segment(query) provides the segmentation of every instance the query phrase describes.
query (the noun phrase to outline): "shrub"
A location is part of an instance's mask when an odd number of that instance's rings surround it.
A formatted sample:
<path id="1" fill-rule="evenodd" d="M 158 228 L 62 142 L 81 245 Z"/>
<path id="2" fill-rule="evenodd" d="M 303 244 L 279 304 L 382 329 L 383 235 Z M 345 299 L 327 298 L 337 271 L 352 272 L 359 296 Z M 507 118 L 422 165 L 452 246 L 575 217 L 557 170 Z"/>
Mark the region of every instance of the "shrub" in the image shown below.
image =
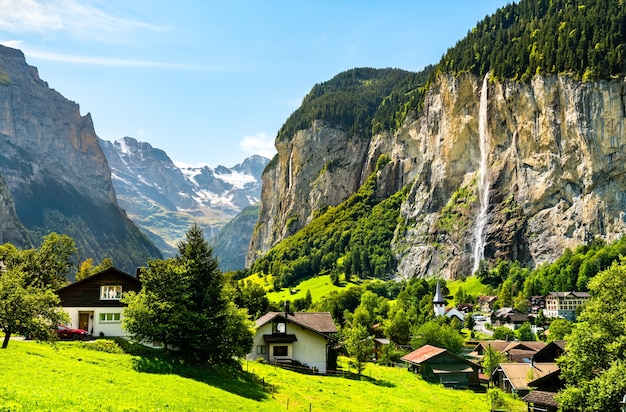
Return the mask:
<path id="1" fill-rule="evenodd" d="M 94 342 L 86 342 L 81 345 L 84 348 L 97 351 L 119 354 L 124 353 L 122 347 L 114 341 L 106 339 L 99 339 Z"/>

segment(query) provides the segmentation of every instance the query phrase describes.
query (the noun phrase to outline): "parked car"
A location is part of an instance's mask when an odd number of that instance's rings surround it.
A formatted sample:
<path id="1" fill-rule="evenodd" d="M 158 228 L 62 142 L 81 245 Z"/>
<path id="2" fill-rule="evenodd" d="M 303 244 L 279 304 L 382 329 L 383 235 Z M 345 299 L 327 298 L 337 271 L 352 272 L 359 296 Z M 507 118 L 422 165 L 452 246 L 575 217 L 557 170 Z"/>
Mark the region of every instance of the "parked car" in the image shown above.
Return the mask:
<path id="1" fill-rule="evenodd" d="M 60 325 L 59 325 L 52 329 L 57 335 L 61 339 L 66 339 L 81 340 L 89 338 L 89 333 L 85 330 L 79 329 L 75 329 Z"/>

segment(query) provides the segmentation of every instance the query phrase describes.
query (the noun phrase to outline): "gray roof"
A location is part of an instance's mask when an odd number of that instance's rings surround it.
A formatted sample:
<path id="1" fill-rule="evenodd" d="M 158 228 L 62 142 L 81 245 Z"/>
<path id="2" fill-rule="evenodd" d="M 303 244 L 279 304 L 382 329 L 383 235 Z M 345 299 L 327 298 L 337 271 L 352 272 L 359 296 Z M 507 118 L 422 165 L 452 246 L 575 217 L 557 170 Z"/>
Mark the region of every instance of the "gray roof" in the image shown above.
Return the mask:
<path id="1" fill-rule="evenodd" d="M 445 300 L 442 294 L 440 284 L 438 280 L 437 282 L 435 296 L 434 295 L 433 303 L 445 303 Z"/>
<path id="2" fill-rule="evenodd" d="M 329 312 L 299 312 L 286 314 L 285 312 L 269 312 L 256 320 L 256 326 L 257 329 L 265 324 L 270 322 L 277 318 L 282 319 L 301 326 L 312 331 L 323 334 L 337 333 L 337 329 L 332 317 Z"/>

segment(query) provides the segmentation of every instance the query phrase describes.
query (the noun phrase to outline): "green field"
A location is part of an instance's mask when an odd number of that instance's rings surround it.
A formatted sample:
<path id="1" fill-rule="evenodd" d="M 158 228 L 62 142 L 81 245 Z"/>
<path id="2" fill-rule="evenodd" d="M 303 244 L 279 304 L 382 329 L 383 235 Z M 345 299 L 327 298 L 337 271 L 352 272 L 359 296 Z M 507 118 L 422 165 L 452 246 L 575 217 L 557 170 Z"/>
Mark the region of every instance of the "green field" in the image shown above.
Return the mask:
<path id="1" fill-rule="evenodd" d="M 471 276 L 464 279 L 457 280 L 451 281 L 447 281 L 446 284 L 450 292 L 450 296 L 455 296 L 461 287 L 464 289 L 465 293 L 471 295 L 475 296 L 484 295 L 489 287 L 483 284 L 482 284 L 479 278 L 475 276 Z"/>
<path id="2" fill-rule="evenodd" d="M 333 291 L 342 290 L 357 285 L 358 279 L 354 282 L 344 282 L 339 286 L 333 285 L 329 275 L 322 275 L 310 278 L 303 281 L 296 286 L 289 288 L 285 288 L 280 291 L 271 291 L 272 275 L 259 277 L 256 273 L 242 280 L 243 282 L 250 281 L 257 283 L 266 289 L 268 299 L 272 302 L 276 302 L 288 300 L 292 301 L 301 298 L 305 298 L 308 289 L 311 293 L 313 303 Z M 292 290 L 297 291 L 292 294 Z"/>
<path id="3" fill-rule="evenodd" d="M 233 369 L 192 368 L 162 361 L 157 358 L 99 352 L 84 347 L 93 343 L 61 342 L 53 346 L 29 341 L 12 341 L 7 349 L 0 351 L 0 411 L 50 411 L 65 410 L 98 411 L 278 411 L 286 410 L 311 411 L 488 411 L 489 407 L 486 394 L 446 389 L 438 385 L 427 383 L 404 369 L 367 365 L 362 380 L 339 377 L 303 375 L 255 362 L 243 362 L 243 372 Z M 525 410 L 524 403 L 512 400 L 515 410 Z"/>

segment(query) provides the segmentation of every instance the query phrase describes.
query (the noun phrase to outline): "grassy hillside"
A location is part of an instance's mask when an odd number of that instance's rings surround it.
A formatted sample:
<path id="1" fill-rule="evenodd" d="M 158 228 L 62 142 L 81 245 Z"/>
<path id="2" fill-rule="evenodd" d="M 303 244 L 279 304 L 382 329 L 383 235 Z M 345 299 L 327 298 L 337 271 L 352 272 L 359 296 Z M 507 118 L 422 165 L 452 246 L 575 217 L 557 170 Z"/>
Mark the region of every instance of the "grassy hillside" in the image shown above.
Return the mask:
<path id="1" fill-rule="evenodd" d="M 94 351 L 85 348 L 95 343 L 62 342 L 54 346 L 32 342 L 12 341 L 8 348 L 0 353 L 0 411 L 74 410 L 89 411 L 235 411 L 326 410 L 349 411 L 374 410 L 403 411 L 489 411 L 486 394 L 445 389 L 438 385 L 429 384 L 402 368 L 387 368 L 375 365 L 368 365 L 361 380 L 336 377 L 303 375 L 255 362 L 243 363 L 244 372 L 233 369 L 211 369 L 187 368 L 150 358 Z M 516 410 L 526 410 L 520 401 L 511 401 Z"/>

